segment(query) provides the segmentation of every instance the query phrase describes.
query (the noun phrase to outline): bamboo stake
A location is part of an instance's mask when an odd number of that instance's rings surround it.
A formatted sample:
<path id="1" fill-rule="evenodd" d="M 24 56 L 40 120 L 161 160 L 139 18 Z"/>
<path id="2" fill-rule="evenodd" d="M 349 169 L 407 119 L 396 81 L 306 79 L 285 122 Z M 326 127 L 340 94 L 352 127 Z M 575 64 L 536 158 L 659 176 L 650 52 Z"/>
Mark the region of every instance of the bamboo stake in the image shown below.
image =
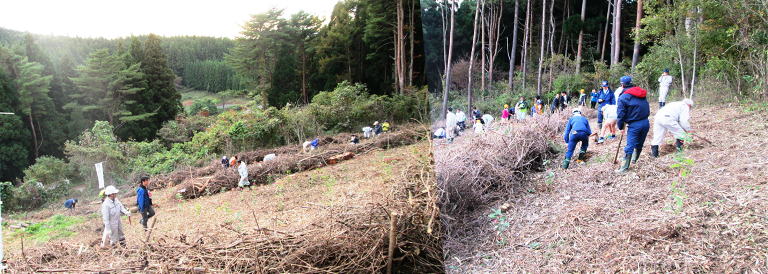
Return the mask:
<path id="1" fill-rule="evenodd" d="M 392 211 L 391 218 L 389 244 L 388 254 L 387 269 L 387 274 L 392 274 L 392 266 L 394 253 L 394 249 L 396 245 L 397 227 L 397 217 L 398 213 Z"/>
<path id="2" fill-rule="evenodd" d="M 613 162 L 613 164 L 616 164 L 617 160 L 617 158 L 621 145 L 621 143 L 623 139 L 623 135 L 624 134 L 620 135 L 620 139 L 617 145 L 617 147 Z"/>

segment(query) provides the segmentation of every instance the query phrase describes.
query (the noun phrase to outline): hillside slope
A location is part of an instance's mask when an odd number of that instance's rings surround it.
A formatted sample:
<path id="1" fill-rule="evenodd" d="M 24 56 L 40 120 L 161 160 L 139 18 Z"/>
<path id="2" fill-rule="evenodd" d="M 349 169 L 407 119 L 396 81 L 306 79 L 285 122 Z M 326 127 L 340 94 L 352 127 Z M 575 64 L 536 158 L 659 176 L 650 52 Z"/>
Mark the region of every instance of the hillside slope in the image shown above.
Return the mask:
<path id="1" fill-rule="evenodd" d="M 19 249 L 12 248 L 7 254 L 10 268 L 19 272 L 37 270 L 66 269 L 71 272 L 119 270 L 160 272 L 169 271 L 183 273 L 197 269 L 222 272 L 307 273 L 345 272 L 367 273 L 380 271 L 385 267 L 389 240 L 390 212 L 398 211 L 398 246 L 395 250 L 395 269 L 407 272 L 443 272 L 439 220 L 435 212 L 434 181 L 431 171 L 429 142 L 423 142 L 388 150 L 374 148 L 338 164 L 289 175 L 245 191 L 228 191 L 185 201 L 176 195 L 177 188 L 165 188 L 153 192 L 157 212 L 155 228 L 148 237 L 137 223 L 139 217 L 134 213 L 132 226 L 124 219 L 128 248 L 100 249 L 95 244 L 100 242 L 101 228 L 100 217 L 89 220 L 73 228 L 73 236 L 25 248 L 26 264 Z M 75 213 L 93 212 L 95 205 L 86 205 Z M 148 246 L 143 243 L 149 237 Z"/>
<path id="2" fill-rule="evenodd" d="M 692 124 L 695 133 L 712 141 L 711 145 L 695 137 L 682 156 L 692 161 L 689 175 L 680 178 L 680 168 L 672 166 L 684 160 L 675 155 L 671 136 L 667 135 L 659 159 L 650 159 L 650 133 L 642 155 L 636 165 L 630 166 L 630 172 L 618 175 L 612 171 L 619 166 L 611 164 L 619 139 L 608 140 L 604 145 L 591 144 L 585 166 L 572 163 L 569 170 L 558 170 L 563 158 L 564 147 L 562 137 L 551 139 L 560 153 L 550 159 L 543 172 L 527 172 L 523 182 L 511 192 L 499 193 L 500 197 L 463 216 L 452 216 L 456 221 L 443 217 L 444 227 L 454 227 L 444 240 L 447 272 L 452 273 L 519 273 L 608 272 L 749 273 L 768 268 L 768 237 L 766 233 L 768 200 L 766 190 L 768 163 L 768 130 L 766 109 L 756 110 L 746 107 L 696 107 L 692 113 Z M 459 141 L 448 146 L 438 146 L 435 153 L 438 166 L 446 161 L 445 155 L 459 152 L 470 143 Z M 498 216 L 488 216 L 505 203 L 509 205 L 508 211 Z M 594 131 L 596 127 L 595 119 L 590 119 Z M 463 138 L 484 138 L 472 136 Z"/>

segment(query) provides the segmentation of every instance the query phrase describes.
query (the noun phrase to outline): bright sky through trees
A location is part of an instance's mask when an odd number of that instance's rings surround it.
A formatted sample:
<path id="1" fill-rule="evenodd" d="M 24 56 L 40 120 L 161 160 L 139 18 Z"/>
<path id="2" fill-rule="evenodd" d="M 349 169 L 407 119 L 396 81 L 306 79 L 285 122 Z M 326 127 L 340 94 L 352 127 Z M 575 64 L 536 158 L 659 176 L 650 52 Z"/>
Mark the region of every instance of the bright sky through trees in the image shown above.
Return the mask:
<path id="1" fill-rule="evenodd" d="M 250 19 L 250 15 L 267 11 L 270 7 L 285 8 L 284 16 L 287 18 L 300 10 L 329 19 L 334 6 L 339 0 L 230 0 L 208 1 L 150 0 L 119 1 L 79 0 L 0 0 L 0 27 L 39 34 L 47 34 L 86 37 L 97 37 L 112 38 L 153 33 L 165 36 L 190 35 L 224 37 L 239 37 L 240 25 Z"/>

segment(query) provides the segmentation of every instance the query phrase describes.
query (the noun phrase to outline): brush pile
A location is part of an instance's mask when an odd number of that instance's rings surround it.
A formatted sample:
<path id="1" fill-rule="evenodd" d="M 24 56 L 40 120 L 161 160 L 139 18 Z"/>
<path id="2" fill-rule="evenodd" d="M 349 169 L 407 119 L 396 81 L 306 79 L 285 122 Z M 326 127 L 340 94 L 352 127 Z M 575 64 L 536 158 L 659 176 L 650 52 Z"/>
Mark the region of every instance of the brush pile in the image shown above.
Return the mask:
<path id="1" fill-rule="evenodd" d="M 511 194 L 520 184 L 526 174 L 537 171 L 543 162 L 553 154 L 548 141 L 563 131 L 566 122 L 565 115 L 555 114 L 550 117 L 538 116 L 521 123 L 515 123 L 492 127 L 483 134 L 456 138 L 457 145 L 462 145 L 461 149 L 452 149 L 450 153 L 442 153 L 438 151 L 436 157 L 436 168 L 438 179 L 438 186 L 441 191 L 440 202 L 443 207 L 443 213 L 452 216 L 461 215 L 471 211 L 478 207 L 496 200 L 501 197 Z M 471 138 L 465 143 L 460 143 L 466 141 L 459 138 Z"/>
<path id="2" fill-rule="evenodd" d="M 378 149 L 385 149 L 414 144 L 424 137 L 424 133 L 409 129 L 404 129 L 399 131 L 385 134 L 363 141 L 356 145 L 348 144 L 350 134 L 341 134 L 335 137 L 327 137 L 321 138 L 320 149 L 306 153 L 302 152 L 302 147 L 298 145 L 247 152 L 238 155 L 239 159 L 244 160 L 247 164 L 250 183 L 257 185 L 271 183 L 283 176 L 324 166 L 338 162 L 339 155 L 360 154 L 369 152 Z M 240 177 L 236 167 L 224 168 L 217 164 L 212 164 L 206 167 L 195 169 L 191 168 L 178 170 L 168 175 L 154 176 L 150 182 L 150 189 L 154 189 L 166 187 L 175 187 L 184 199 L 192 199 L 204 195 L 212 194 L 237 187 Z M 261 162 L 265 156 L 272 153 L 276 153 L 278 158 L 265 162 Z"/>
<path id="3" fill-rule="evenodd" d="M 389 179 L 392 183 L 372 201 L 358 204 L 306 204 L 317 209 L 312 216 L 295 216 L 295 218 L 311 220 L 304 226 L 282 231 L 257 225 L 241 227 L 241 223 L 222 220 L 217 229 L 199 231 L 195 233 L 179 233 L 175 231 L 150 230 L 149 235 L 130 239 L 126 248 L 99 249 L 97 242 L 90 245 L 61 242 L 50 242 L 40 248 L 27 248 L 25 256 L 15 256 L 9 262 L 9 267 L 19 273 L 36 273 L 59 272 L 73 273 L 90 272 L 106 273 L 129 272 L 158 273 L 383 273 L 387 263 L 392 211 L 398 213 L 396 220 L 397 242 L 394 251 L 392 268 L 401 273 L 443 273 L 441 233 L 433 169 L 427 152 L 410 159 L 394 177 Z M 429 145 L 423 144 L 414 146 L 414 150 L 429 150 Z M 242 218 L 256 218 L 257 212 L 246 212 Z M 164 221 L 161 216 L 152 218 L 159 224 Z M 189 212 L 191 219 L 196 214 Z"/>

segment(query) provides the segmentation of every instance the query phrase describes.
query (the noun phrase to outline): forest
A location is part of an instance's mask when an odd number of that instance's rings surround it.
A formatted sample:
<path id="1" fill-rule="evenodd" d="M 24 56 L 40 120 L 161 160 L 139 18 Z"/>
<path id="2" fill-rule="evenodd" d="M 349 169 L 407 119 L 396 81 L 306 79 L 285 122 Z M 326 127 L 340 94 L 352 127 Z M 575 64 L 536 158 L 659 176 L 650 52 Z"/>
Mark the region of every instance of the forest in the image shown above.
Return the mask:
<path id="1" fill-rule="evenodd" d="M 222 154 L 298 143 L 317 135 L 354 131 L 377 120 L 405 121 L 422 118 L 427 105 L 425 57 L 421 29 L 419 2 L 402 0 L 382 1 L 338 1 L 330 18 L 324 18 L 301 11 L 291 15 L 276 7 L 243 19 L 241 35 L 233 39 L 223 37 L 139 35 L 114 39 L 41 35 L 0 28 L 0 112 L 13 113 L 0 116 L 0 183 L 5 209 L 33 209 L 65 197 L 73 186 L 95 181 L 94 163 L 104 161 L 107 183 L 119 184 L 135 181 L 139 176 L 169 172 L 179 167 L 198 165 Z M 210 101 L 198 101 L 191 107 L 182 107 L 182 92 L 204 91 L 248 98 L 248 104 L 223 109 Z"/>
<path id="2" fill-rule="evenodd" d="M 699 101 L 715 103 L 760 100 L 768 97 L 768 63 L 768 8 L 764 1 L 690 0 L 515 0 L 445 1 L 421 0 L 429 89 L 432 95 L 433 118 L 441 117 L 447 106 L 467 108 L 478 106 L 483 111 L 502 108 L 503 104 L 516 101 L 516 96 L 523 95 L 531 100 L 536 94 L 549 101 L 555 91 L 565 91 L 577 96 L 579 89 L 591 90 L 598 87 L 600 81 L 609 81 L 614 88 L 622 75 L 631 75 L 634 82 L 650 91 L 658 88 L 657 79 L 666 68 L 675 79 L 670 90 L 672 98 L 693 97 Z"/>

